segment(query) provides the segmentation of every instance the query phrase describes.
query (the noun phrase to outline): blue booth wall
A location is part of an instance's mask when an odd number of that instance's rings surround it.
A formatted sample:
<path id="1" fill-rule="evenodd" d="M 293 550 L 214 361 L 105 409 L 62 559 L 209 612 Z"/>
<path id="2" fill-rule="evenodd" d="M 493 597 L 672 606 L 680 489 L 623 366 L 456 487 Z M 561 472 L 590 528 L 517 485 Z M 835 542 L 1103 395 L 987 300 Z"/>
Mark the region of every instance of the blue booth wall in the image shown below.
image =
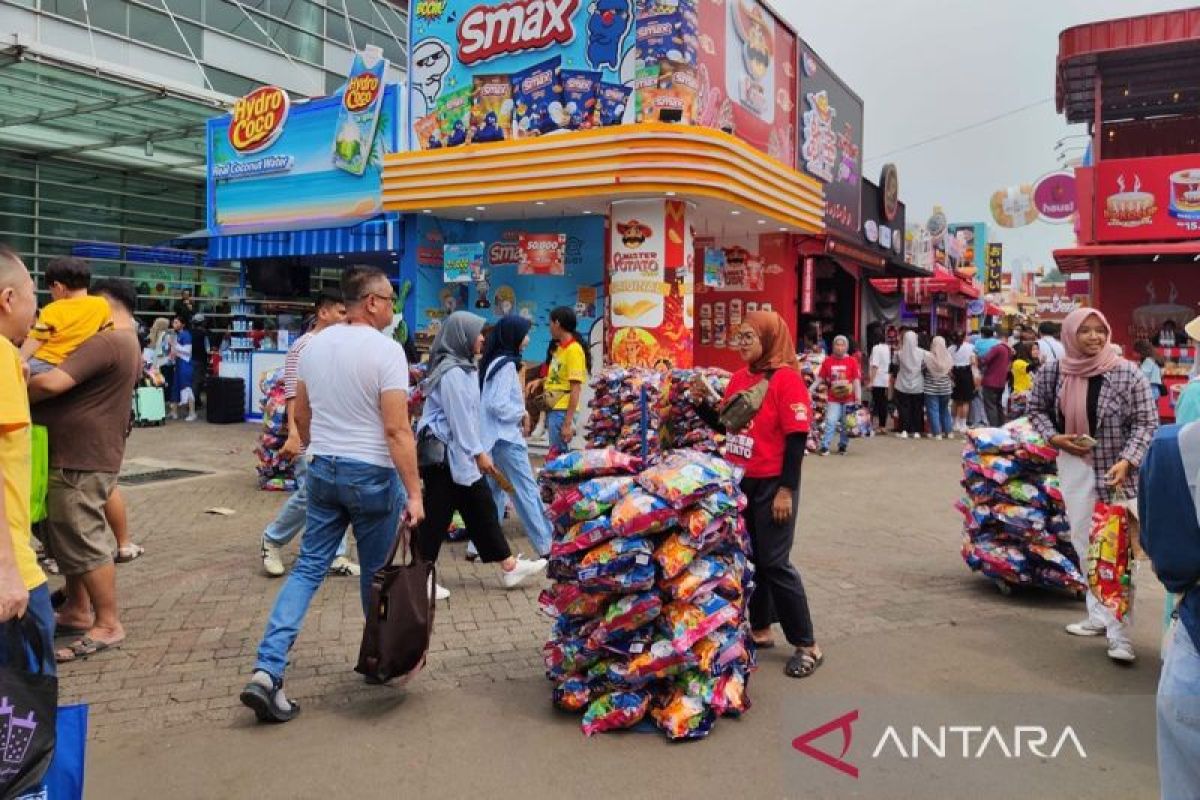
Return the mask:
<path id="1" fill-rule="evenodd" d="M 573 307 L 579 319 L 579 332 L 584 338 L 604 313 L 605 218 L 588 216 L 503 222 L 443 220 L 429 215 L 415 215 L 405 227 L 405 267 L 413 263 L 417 274 L 415 316 L 406 315 L 413 330 L 429 335 L 437 332 L 441 320 L 452 310 L 468 310 L 492 322 L 507 311 L 527 317 L 534 323 L 525 356 L 528 361 L 542 361 L 549 343 L 549 314 L 557 306 Z M 517 239 L 520 233 L 561 233 L 567 236 L 564 275 L 517 275 Z M 448 284 L 443 279 L 443 245 L 483 242 L 485 282 Z"/>

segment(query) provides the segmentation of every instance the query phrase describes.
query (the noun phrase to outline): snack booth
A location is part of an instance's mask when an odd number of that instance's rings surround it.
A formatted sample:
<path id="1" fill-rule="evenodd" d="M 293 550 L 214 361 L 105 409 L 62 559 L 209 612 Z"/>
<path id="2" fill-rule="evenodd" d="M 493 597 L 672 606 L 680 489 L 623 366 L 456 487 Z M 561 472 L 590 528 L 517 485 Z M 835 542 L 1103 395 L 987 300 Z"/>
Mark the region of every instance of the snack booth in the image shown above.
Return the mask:
<path id="1" fill-rule="evenodd" d="M 1169 391 L 1159 404 L 1164 418 L 1173 418 L 1171 390 L 1187 380 L 1195 350 L 1182 331 L 1185 324 L 1200 313 L 1200 117 L 1196 87 L 1200 85 L 1200 10 L 1195 8 L 1077 26 L 1061 32 L 1056 79 L 1057 108 L 1069 122 L 1090 125 L 1090 161 L 1075 170 L 1079 196 L 1075 246 L 1053 252 L 1063 273 L 1090 272 L 1092 304 L 1104 311 L 1114 329 L 1114 338 L 1129 354 L 1135 341 L 1146 338 L 1158 346 L 1168 361 L 1163 377 Z"/>
<path id="2" fill-rule="evenodd" d="M 462 308 L 491 317 L 515 311 L 535 322 L 527 357 L 540 361 L 548 340 L 548 313 L 558 305 L 572 306 L 580 319 L 580 331 L 613 362 L 624 365 L 737 365 L 730 332 L 756 307 L 777 310 L 797 329 L 800 236 L 825 232 L 825 183 L 797 169 L 804 65 L 799 38 L 766 6 L 753 0 L 716 4 L 703 0 L 664 3 L 611 0 L 565 5 L 517 0 L 513 3 L 422 4 L 411 14 L 411 120 L 408 151 L 385 156 L 382 183 L 383 210 L 406 215 L 404 265 L 416 273 L 416 307 L 411 320 L 419 341 L 429 341 L 448 312 Z"/>

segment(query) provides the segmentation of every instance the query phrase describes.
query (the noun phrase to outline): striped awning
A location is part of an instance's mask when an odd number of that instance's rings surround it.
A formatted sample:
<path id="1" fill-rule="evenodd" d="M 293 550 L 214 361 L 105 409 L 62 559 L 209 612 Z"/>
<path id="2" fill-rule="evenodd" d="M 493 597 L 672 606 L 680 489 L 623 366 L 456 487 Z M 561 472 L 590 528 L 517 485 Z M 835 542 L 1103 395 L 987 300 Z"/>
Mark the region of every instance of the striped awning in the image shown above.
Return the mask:
<path id="1" fill-rule="evenodd" d="M 397 251 L 402 243 L 400 215 L 396 214 L 386 214 L 342 226 L 286 230 L 275 229 L 209 236 L 206 262 L 211 263 L 259 258 L 334 255 L 346 255 Z"/>

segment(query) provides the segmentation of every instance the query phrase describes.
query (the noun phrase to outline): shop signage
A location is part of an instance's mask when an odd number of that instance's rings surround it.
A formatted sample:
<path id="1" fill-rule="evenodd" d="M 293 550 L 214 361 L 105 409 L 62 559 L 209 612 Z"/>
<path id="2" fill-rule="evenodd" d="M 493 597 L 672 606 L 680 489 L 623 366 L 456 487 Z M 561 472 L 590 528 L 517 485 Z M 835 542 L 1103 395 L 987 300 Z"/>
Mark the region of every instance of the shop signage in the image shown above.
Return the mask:
<path id="1" fill-rule="evenodd" d="M 759 255 L 739 246 L 724 249 L 724 266 L 721 283 L 717 290 L 728 292 L 761 292 L 765 287 L 765 269 L 763 259 Z"/>
<path id="2" fill-rule="evenodd" d="M 566 234 L 546 233 L 520 233 L 518 244 L 518 275 L 563 275 L 567 242 Z"/>
<path id="3" fill-rule="evenodd" d="M 1007 228 L 1019 228 L 1034 222 L 1040 215 L 1033 199 L 1033 184 L 1019 184 L 996 190 L 990 197 L 989 204 L 992 215 L 997 225 Z"/>
<path id="4" fill-rule="evenodd" d="M 800 313 L 805 314 L 813 314 L 815 307 L 815 264 L 812 256 L 804 259 L 801 294 L 801 304 Z"/>
<path id="5" fill-rule="evenodd" d="M 554 44 L 567 44 L 575 38 L 572 15 L 579 9 L 580 0 L 517 0 L 516 2 L 493 5 L 479 5 L 464 14 L 458 28 L 458 58 L 464 64 L 472 64 L 506 54 L 546 48 Z"/>
<path id="6" fill-rule="evenodd" d="M 860 236 L 871 251 L 884 251 L 888 258 L 902 260 L 905 256 L 905 234 L 906 212 L 904 204 L 896 200 L 891 219 L 887 219 L 887 204 L 883 189 L 864 178 L 861 182 L 863 223 Z M 887 179 L 886 169 L 881 178 Z"/>
<path id="7" fill-rule="evenodd" d="M 723 285 L 726 260 L 724 250 L 717 247 L 704 247 L 704 275 L 703 286 L 710 288 L 717 288 Z"/>
<path id="8" fill-rule="evenodd" d="M 801 169 L 825 184 L 826 225 L 859 236 L 862 221 L 861 190 L 863 103 L 803 41 L 800 46 L 800 90 L 803 101 L 799 162 Z"/>
<path id="9" fill-rule="evenodd" d="M 986 309 L 986 302 L 982 299 L 976 299 L 967 304 L 967 311 L 968 315 L 974 317 L 983 316 Z"/>
<path id="10" fill-rule="evenodd" d="M 457 243 L 444 245 L 444 282 L 449 283 L 463 283 L 478 282 L 483 279 L 484 243 Z"/>
<path id="11" fill-rule="evenodd" d="M 1034 186 L 1032 196 L 1034 205 L 1043 221 L 1054 223 L 1068 222 L 1076 214 L 1076 185 L 1074 172 L 1055 172 L 1040 178 Z"/>
<path id="12" fill-rule="evenodd" d="M 1095 227 L 1097 241 L 1112 241 L 1192 239 L 1200 238 L 1200 154 L 1133 159 L 1103 160 L 1095 166 Z"/>
<path id="13" fill-rule="evenodd" d="M 900 211 L 898 171 L 894 164 L 888 162 L 882 169 L 879 183 L 880 199 L 880 209 L 883 216 L 883 220 L 889 223 L 894 223 Z M 897 226 L 901 231 L 905 228 L 902 220 Z"/>
<path id="14" fill-rule="evenodd" d="M 206 134 L 207 156 L 207 228 L 214 233 L 236 233 L 240 230 L 302 225 L 317 227 L 365 219 L 382 212 L 381 178 L 383 154 L 398 150 L 401 113 L 399 88 L 382 84 L 386 62 L 379 58 L 363 71 L 362 56 L 358 57 L 344 93 L 295 105 L 279 87 L 262 87 L 238 101 L 231 113 L 208 121 Z"/>
<path id="15" fill-rule="evenodd" d="M 987 226 L 982 223 L 960 223 L 947 226 L 946 247 L 947 267 L 967 281 L 984 273 L 987 237 Z"/>
<path id="16" fill-rule="evenodd" d="M 1003 244 L 999 242 L 987 243 L 986 250 L 986 280 L 985 293 L 999 293 L 1002 289 L 1003 263 Z"/>

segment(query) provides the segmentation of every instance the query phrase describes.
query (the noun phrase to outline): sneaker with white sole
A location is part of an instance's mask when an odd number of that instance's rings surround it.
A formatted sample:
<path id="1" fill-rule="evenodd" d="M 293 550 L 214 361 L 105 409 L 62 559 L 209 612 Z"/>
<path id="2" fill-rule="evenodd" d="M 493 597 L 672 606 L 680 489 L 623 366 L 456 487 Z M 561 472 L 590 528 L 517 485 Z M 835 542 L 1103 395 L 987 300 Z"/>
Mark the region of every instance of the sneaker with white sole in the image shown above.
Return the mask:
<path id="1" fill-rule="evenodd" d="M 1089 619 L 1084 621 L 1068 624 L 1065 628 L 1066 632 L 1074 636 L 1087 637 L 1094 637 L 1102 635 L 1107 631 L 1105 625 L 1093 623 Z"/>
<path id="2" fill-rule="evenodd" d="M 527 578 L 545 570 L 548 563 L 545 559 L 528 560 L 518 555 L 516 566 L 510 571 L 502 572 L 502 581 L 505 588 L 514 588 L 518 586 Z"/>
<path id="3" fill-rule="evenodd" d="M 331 564 L 328 574 L 349 577 L 360 576 L 361 569 L 359 565 L 354 563 L 346 556 L 338 556 Z"/>
<path id="4" fill-rule="evenodd" d="M 901 432 L 897 434 L 899 438 L 904 439 L 908 439 L 909 435 L 907 431 L 901 431 Z"/>
<path id="5" fill-rule="evenodd" d="M 1111 644 L 1107 652 L 1109 658 L 1116 662 L 1127 663 L 1131 663 L 1136 660 L 1136 656 L 1130 644 L 1121 642 L 1119 643 Z"/>
<path id="6" fill-rule="evenodd" d="M 266 574 L 272 577 L 279 577 L 284 575 L 286 571 L 281 558 L 281 548 L 279 545 L 272 543 L 264 537 L 261 544 L 261 552 L 263 567 Z"/>
<path id="7" fill-rule="evenodd" d="M 913 433 L 912 436 L 913 439 L 917 439 L 918 440 L 922 438 L 921 434 L 919 433 Z"/>

